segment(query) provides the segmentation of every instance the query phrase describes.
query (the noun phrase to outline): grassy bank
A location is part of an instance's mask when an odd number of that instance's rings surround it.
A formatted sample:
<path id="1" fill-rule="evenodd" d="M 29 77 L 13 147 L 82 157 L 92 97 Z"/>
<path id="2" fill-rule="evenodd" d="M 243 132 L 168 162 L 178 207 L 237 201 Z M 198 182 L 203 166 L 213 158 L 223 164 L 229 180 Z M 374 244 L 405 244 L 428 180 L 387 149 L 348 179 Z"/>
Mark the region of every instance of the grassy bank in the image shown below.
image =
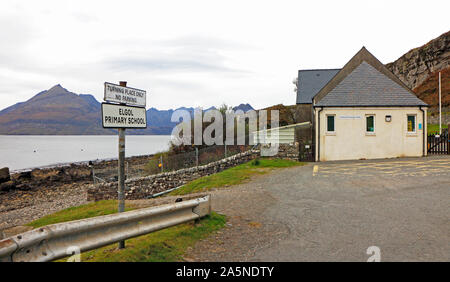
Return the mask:
<path id="1" fill-rule="evenodd" d="M 35 228 L 40 227 L 46 225 L 76 220 L 98 216 L 112 214 L 117 212 L 118 205 L 116 200 L 103 200 L 105 201 L 100 201 L 66 209 L 60 211 L 43 217 L 27 224 L 27 225 Z M 134 208 L 131 206 L 127 206 L 126 211 L 132 210 Z"/>
<path id="2" fill-rule="evenodd" d="M 122 262 L 155 262 L 178 261 L 182 260 L 187 248 L 193 246 L 197 241 L 206 237 L 210 234 L 219 229 L 224 227 L 226 220 L 225 216 L 214 213 L 202 219 L 197 223 L 193 222 L 179 225 L 146 235 L 126 240 L 126 248 L 121 250 L 117 249 L 117 244 L 113 244 L 108 246 L 87 252 L 81 254 L 81 261 L 104 262 L 102 261 L 114 262 L 118 261 Z M 46 216 L 27 224 L 35 228 L 46 225 L 104 215 L 117 213 L 117 201 L 113 200 L 105 200 L 63 210 Z M 132 205 L 128 204 L 127 211 L 134 209 Z M 61 263 L 67 259 L 60 259 Z"/>
<path id="3" fill-rule="evenodd" d="M 439 132 L 439 124 L 428 124 L 427 127 L 427 131 L 429 134 L 432 133 Z M 448 124 L 442 124 L 442 128 L 445 129 L 443 128 L 448 128 Z"/>
<path id="4" fill-rule="evenodd" d="M 274 169 L 304 165 L 304 163 L 294 161 L 277 159 L 257 159 L 223 171 L 212 175 L 203 177 L 190 182 L 181 188 L 170 193 L 169 195 L 182 195 L 209 190 L 212 188 L 225 187 L 242 183 L 250 179 L 252 175 L 264 174 Z"/>

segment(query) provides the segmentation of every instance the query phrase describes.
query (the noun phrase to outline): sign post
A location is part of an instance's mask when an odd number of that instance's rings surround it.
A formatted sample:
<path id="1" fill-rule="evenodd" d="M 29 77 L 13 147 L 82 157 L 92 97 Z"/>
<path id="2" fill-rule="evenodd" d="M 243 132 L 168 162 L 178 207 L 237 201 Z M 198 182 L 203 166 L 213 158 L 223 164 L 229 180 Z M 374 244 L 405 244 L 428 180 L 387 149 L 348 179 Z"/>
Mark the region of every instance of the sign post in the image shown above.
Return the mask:
<path id="1" fill-rule="evenodd" d="M 118 212 L 120 213 L 125 211 L 125 199 L 124 195 L 125 185 L 124 168 L 125 152 L 125 128 L 119 128 L 118 131 L 119 138 L 118 143 L 119 144 L 118 151 Z M 125 248 L 125 241 L 120 241 L 118 248 L 121 249 Z M 121 81 L 120 86 L 126 87 L 126 81 Z"/>
<path id="2" fill-rule="evenodd" d="M 146 91 L 127 87 L 127 81 L 122 81 L 117 85 L 105 82 L 105 93 L 104 100 L 107 102 L 114 102 L 112 103 L 102 103 L 102 124 L 104 128 L 118 128 L 118 212 L 125 212 L 125 128 L 139 128 L 144 129 L 147 127 L 146 118 L 146 112 L 145 108 L 146 104 Z M 119 249 L 125 248 L 125 241 L 119 241 Z"/>
<path id="3" fill-rule="evenodd" d="M 125 210 L 125 201 L 124 197 L 125 181 L 124 170 L 125 148 L 125 128 L 120 128 L 118 129 L 119 133 L 119 145 L 118 168 L 118 212 L 124 212 Z M 119 249 L 125 248 L 125 241 L 120 241 L 119 244 Z"/>

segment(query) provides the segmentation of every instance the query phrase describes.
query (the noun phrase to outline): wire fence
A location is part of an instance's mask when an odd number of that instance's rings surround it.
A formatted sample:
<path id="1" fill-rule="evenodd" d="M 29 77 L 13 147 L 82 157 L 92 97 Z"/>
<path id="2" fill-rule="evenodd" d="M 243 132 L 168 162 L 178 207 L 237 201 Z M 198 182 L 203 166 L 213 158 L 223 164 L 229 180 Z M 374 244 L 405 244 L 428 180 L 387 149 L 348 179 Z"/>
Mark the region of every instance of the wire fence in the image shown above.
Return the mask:
<path id="1" fill-rule="evenodd" d="M 92 171 L 92 176 L 94 184 L 95 183 L 108 182 L 118 181 L 118 162 L 116 161 L 112 162 L 106 166 L 99 167 L 94 165 L 91 167 Z M 130 161 L 125 161 L 125 175 L 126 179 L 131 178 L 141 177 L 147 175 L 146 166 L 147 168 L 147 162 L 143 163 L 136 163 L 130 164 Z"/>
<path id="2" fill-rule="evenodd" d="M 160 155 L 159 158 L 155 158 L 149 161 L 146 170 L 148 174 L 156 174 L 156 173 L 172 171 L 184 168 L 188 168 L 206 164 L 223 159 L 230 156 L 249 150 L 252 146 L 244 145 L 215 145 L 200 149 L 195 149 L 192 151 L 173 155 L 165 154 Z"/>
<path id="3" fill-rule="evenodd" d="M 245 145 L 215 145 L 199 149 L 193 148 L 192 151 L 171 155 L 166 152 L 151 156 L 146 160 L 138 163 L 125 161 L 125 177 L 128 179 L 166 172 L 203 165 L 229 157 L 242 152 L 250 150 L 253 146 Z M 92 177 L 94 183 L 118 181 L 118 166 L 117 161 L 114 161 L 102 166 L 92 165 Z"/>

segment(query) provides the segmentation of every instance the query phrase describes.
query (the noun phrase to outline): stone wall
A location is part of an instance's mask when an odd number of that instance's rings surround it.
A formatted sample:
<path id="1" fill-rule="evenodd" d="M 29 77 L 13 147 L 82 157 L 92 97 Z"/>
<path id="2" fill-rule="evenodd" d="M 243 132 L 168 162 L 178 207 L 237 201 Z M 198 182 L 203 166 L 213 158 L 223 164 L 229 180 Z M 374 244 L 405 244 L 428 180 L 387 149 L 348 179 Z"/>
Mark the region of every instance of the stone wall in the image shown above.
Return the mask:
<path id="1" fill-rule="evenodd" d="M 427 121 L 428 123 L 429 124 L 439 124 L 439 115 L 438 113 L 433 113 L 430 117 L 429 115 Z M 443 125 L 450 124 L 450 114 L 442 114 L 442 123 Z"/>
<path id="2" fill-rule="evenodd" d="M 125 198 L 129 200 L 144 199 L 156 193 L 162 192 L 172 188 L 178 187 L 201 177 L 210 175 L 238 165 L 247 162 L 260 156 L 260 150 L 256 149 L 241 153 L 222 160 L 210 163 L 206 165 L 153 175 L 125 180 Z M 117 199 L 117 182 L 110 182 L 109 183 L 91 184 L 88 188 L 87 201 L 96 201 L 108 199 Z M 288 159 L 298 161 L 299 153 L 299 145 L 297 141 L 295 144 L 279 144 L 278 154 L 273 157 L 277 158 Z"/>
<path id="3" fill-rule="evenodd" d="M 278 152 L 276 156 L 274 156 L 274 158 L 287 159 L 297 161 L 299 160 L 299 144 L 300 143 L 296 142 L 293 144 L 279 144 L 278 148 Z"/>
<path id="4" fill-rule="evenodd" d="M 251 150 L 224 159 L 219 161 L 213 162 L 203 166 L 183 169 L 171 172 L 162 173 L 139 178 L 129 179 L 125 181 L 125 198 L 129 200 L 140 199 L 144 199 L 153 194 L 165 191 L 172 188 L 178 187 L 198 178 L 216 173 L 235 166 L 249 161 L 259 156 L 259 150 Z M 89 186 L 87 200 L 90 201 L 95 201 L 109 199 L 117 199 L 117 182 L 112 182 L 110 183 L 93 184 Z"/>

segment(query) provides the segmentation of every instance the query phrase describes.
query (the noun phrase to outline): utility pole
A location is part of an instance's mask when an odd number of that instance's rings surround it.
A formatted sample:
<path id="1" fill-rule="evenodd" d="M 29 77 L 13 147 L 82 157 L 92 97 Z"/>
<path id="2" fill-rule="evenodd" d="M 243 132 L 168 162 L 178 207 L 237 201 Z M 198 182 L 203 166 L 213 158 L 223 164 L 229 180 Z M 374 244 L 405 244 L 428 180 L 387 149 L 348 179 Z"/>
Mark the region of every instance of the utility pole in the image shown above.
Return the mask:
<path id="1" fill-rule="evenodd" d="M 441 72 L 439 72 L 439 134 L 442 135 L 442 115 L 441 98 Z"/>
<path id="2" fill-rule="evenodd" d="M 120 213 L 125 211 L 125 201 L 124 197 L 125 183 L 125 167 L 124 163 L 125 159 L 125 128 L 118 128 L 119 138 L 119 144 L 118 148 L 119 152 L 118 161 L 118 212 Z M 120 241 L 118 246 L 119 250 L 125 248 L 125 241 Z M 119 81 L 120 86 L 126 87 L 127 83 L 126 81 Z"/>

